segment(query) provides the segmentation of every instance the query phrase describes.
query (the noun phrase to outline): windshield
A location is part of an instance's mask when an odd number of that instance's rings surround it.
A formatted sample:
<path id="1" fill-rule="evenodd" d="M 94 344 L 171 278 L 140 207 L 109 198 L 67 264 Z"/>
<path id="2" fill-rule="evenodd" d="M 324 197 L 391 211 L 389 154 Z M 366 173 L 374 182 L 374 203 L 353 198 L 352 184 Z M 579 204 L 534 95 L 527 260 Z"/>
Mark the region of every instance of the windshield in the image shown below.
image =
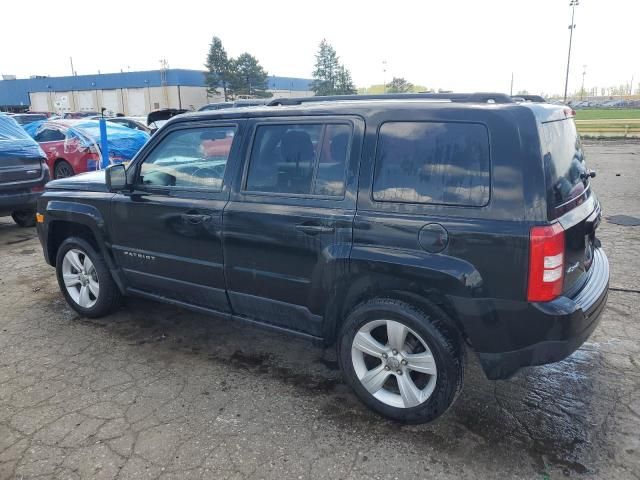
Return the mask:
<path id="1" fill-rule="evenodd" d="M 544 136 L 543 142 L 548 212 L 549 219 L 555 219 L 583 202 L 590 194 L 588 176 L 584 175 L 587 171 L 581 141 L 572 118 L 566 120 L 547 122 L 542 124 Z"/>

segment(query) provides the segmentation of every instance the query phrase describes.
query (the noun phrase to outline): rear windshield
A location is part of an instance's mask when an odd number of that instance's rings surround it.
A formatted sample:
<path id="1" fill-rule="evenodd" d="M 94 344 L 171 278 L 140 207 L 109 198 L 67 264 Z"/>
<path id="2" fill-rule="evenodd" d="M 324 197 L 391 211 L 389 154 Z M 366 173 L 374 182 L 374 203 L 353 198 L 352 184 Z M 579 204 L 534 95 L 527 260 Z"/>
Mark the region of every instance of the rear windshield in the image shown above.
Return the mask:
<path id="1" fill-rule="evenodd" d="M 586 170 L 583 149 L 573 119 L 567 119 L 558 121 L 543 123 L 542 127 L 544 136 L 543 142 L 548 212 L 549 219 L 556 218 L 583 202 L 590 194 L 588 177 L 582 178 Z"/>

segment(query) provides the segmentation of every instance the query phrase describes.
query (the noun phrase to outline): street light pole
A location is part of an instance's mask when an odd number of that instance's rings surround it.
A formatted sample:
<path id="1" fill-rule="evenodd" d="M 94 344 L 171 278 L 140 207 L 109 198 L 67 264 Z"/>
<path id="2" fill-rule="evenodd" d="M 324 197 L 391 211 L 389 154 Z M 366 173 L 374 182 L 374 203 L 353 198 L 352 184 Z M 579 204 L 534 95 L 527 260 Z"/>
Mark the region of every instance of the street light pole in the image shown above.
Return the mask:
<path id="1" fill-rule="evenodd" d="M 576 25 L 574 23 L 575 7 L 579 4 L 579 0 L 571 0 L 569 5 L 572 7 L 572 14 L 571 23 L 568 28 L 570 29 L 570 37 L 569 44 L 567 65 L 565 82 L 564 97 L 565 104 L 567 100 L 568 80 L 569 74 L 571 53 L 572 43 L 572 39 L 573 31 Z"/>
<path id="2" fill-rule="evenodd" d="M 587 65 L 583 65 L 582 81 L 581 92 L 581 100 L 584 100 L 584 92 L 585 94 L 584 85 L 585 77 L 586 73 L 586 69 Z"/>

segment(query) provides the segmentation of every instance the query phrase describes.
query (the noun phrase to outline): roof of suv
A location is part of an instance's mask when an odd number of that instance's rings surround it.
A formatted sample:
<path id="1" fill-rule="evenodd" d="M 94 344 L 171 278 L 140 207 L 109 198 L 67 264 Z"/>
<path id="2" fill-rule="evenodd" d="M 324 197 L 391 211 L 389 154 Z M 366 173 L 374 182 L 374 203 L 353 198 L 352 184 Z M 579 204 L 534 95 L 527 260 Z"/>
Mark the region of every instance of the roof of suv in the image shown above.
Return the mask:
<path id="1" fill-rule="evenodd" d="M 312 97 L 277 99 L 271 101 L 269 105 L 194 112 L 189 112 L 175 117 L 172 122 L 190 121 L 212 119 L 250 118 L 255 117 L 319 114 L 323 115 L 332 114 L 360 114 L 365 116 L 380 109 L 389 107 L 413 109 L 436 108 L 473 109 L 484 108 L 492 110 L 517 109 L 526 109 L 532 112 L 539 121 L 547 121 L 552 118 L 556 119 L 565 118 L 570 110 L 565 107 L 545 103 L 517 102 L 507 95 L 503 94 L 481 93 L 477 94 L 434 94 L 356 95 L 336 97 Z"/>

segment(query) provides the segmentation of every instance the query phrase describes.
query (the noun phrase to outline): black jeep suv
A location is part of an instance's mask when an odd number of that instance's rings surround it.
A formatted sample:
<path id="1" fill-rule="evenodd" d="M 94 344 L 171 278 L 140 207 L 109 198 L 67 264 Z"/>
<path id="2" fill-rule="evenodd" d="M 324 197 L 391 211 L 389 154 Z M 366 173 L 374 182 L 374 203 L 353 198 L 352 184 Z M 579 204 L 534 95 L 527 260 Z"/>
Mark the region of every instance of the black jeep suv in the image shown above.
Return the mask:
<path id="1" fill-rule="evenodd" d="M 271 106 L 190 113 L 172 118 L 145 146 L 127 168 L 118 164 L 106 170 L 51 182 L 38 204 L 38 230 L 47 262 L 55 267 L 62 292 L 73 309 L 87 316 L 103 316 L 115 308 L 124 294 L 146 297 L 335 344 L 345 379 L 367 406 L 392 419 L 414 423 L 432 420 L 448 409 L 462 387 L 466 348 L 475 351 L 489 379 L 507 378 L 522 367 L 558 361 L 573 353 L 594 331 L 608 295 L 609 263 L 595 235 L 602 213 L 592 187 L 593 172 L 587 169 L 571 109 L 542 103 L 519 103 L 501 94 L 404 95 L 275 100 Z"/>

